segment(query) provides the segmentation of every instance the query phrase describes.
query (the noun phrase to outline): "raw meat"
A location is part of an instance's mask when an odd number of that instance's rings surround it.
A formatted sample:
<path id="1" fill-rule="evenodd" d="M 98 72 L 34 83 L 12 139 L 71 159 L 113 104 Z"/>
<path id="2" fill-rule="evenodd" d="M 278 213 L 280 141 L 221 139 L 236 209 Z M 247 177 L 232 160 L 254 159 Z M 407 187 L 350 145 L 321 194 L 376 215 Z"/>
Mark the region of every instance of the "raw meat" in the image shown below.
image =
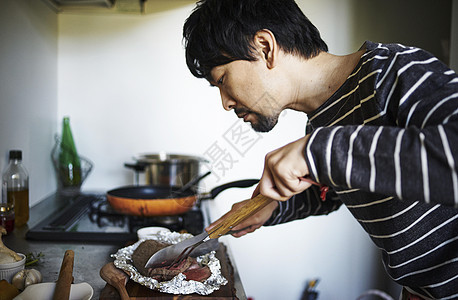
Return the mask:
<path id="1" fill-rule="evenodd" d="M 192 280 L 202 282 L 209 278 L 211 274 L 211 271 L 207 266 L 203 267 L 199 265 L 197 261 L 194 258 L 193 261 L 190 267 L 186 269 L 187 270 L 182 273 L 186 276 L 187 280 Z"/>
<path id="2" fill-rule="evenodd" d="M 133 264 L 141 274 L 155 279 L 160 282 L 170 280 L 181 272 L 185 275 L 187 280 L 193 280 L 203 282 L 211 275 L 210 269 L 206 266 L 201 266 L 195 258 L 189 257 L 178 265 L 156 268 L 143 268 L 150 257 L 149 256 L 170 245 L 153 240 L 146 240 L 137 247 L 132 256 Z"/>
<path id="3" fill-rule="evenodd" d="M 147 276 L 149 271 L 144 267 L 150 256 L 160 250 L 170 245 L 168 244 L 153 240 L 146 240 L 137 247 L 134 251 L 132 255 L 132 260 L 133 264 L 142 275 Z"/>

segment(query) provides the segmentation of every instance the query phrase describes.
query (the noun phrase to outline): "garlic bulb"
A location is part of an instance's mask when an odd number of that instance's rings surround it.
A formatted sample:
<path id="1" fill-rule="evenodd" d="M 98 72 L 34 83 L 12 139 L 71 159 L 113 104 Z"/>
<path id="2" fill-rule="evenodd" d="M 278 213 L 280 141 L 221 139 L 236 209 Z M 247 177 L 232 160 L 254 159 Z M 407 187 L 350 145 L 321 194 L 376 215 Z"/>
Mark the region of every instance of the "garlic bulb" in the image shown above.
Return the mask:
<path id="1" fill-rule="evenodd" d="M 42 275 L 38 270 L 34 269 L 23 269 L 14 275 L 12 280 L 12 284 L 17 288 L 20 290 L 24 290 L 29 285 L 42 282 Z"/>

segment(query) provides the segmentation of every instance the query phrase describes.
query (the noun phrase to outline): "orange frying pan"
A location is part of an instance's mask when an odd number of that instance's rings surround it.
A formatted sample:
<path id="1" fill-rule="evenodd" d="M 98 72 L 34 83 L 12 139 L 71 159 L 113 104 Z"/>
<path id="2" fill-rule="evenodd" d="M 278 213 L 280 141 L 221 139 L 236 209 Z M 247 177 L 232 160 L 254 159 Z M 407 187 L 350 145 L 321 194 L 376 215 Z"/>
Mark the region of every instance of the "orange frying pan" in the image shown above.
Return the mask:
<path id="1" fill-rule="evenodd" d="M 249 179 L 231 182 L 214 188 L 208 193 L 198 194 L 191 190 L 180 191 L 180 188 L 163 187 L 153 186 L 128 186 L 115 189 L 108 191 L 106 195 L 109 203 L 116 211 L 129 215 L 144 216 L 160 216 L 177 215 L 182 214 L 188 211 L 196 204 L 197 200 L 213 199 L 221 192 L 226 189 L 236 187 L 250 187 L 257 183 L 259 179 Z"/>

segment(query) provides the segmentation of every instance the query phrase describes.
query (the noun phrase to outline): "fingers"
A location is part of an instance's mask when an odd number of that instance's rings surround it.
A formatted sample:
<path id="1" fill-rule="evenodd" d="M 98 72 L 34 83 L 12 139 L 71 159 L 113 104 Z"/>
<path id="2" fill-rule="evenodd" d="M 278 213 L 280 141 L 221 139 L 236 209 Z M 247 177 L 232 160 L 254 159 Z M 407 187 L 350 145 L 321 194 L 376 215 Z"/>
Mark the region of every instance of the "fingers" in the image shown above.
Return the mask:
<path id="1" fill-rule="evenodd" d="M 218 219 L 209 225 L 206 229 L 207 232 L 209 232 L 213 229 L 217 228 L 220 223 L 227 217 L 231 215 L 237 211 L 239 207 L 241 207 L 246 201 L 250 201 L 249 200 L 246 200 L 233 204 L 231 210 L 226 213 Z"/>
<path id="2" fill-rule="evenodd" d="M 231 209 L 231 210 L 215 221 L 208 226 L 207 226 L 205 230 L 208 232 L 209 232 L 218 227 L 218 226 L 224 219 L 226 217 L 235 212 Z"/>
<path id="3" fill-rule="evenodd" d="M 291 182 L 287 185 L 283 185 L 277 181 L 274 186 L 269 184 L 265 187 L 264 182 L 260 182 L 260 193 L 272 199 L 279 201 L 287 201 L 293 196 L 302 192 L 309 188 L 311 184 L 306 182 L 294 181 L 292 185 Z"/>
<path id="4" fill-rule="evenodd" d="M 273 212 L 278 206 L 278 201 L 273 201 L 251 217 L 246 220 L 235 227 L 233 229 L 231 234 L 235 237 L 240 237 L 253 232 L 258 229 L 262 227 L 266 221 L 270 218 Z M 238 203 L 233 206 L 239 207 L 239 205 L 244 203 Z"/>
<path id="5" fill-rule="evenodd" d="M 301 178 L 309 174 L 308 169 L 305 159 L 304 154 L 305 145 L 308 137 L 305 137 L 267 154 L 265 160 L 265 164 L 262 177 L 256 191 L 270 198 L 280 201 L 286 201 L 294 195 L 304 191 L 312 185 L 308 182 L 301 181 Z"/>
<path id="6" fill-rule="evenodd" d="M 259 184 L 258 184 L 255 189 L 253 193 L 251 198 L 253 198 L 257 196 L 259 193 L 260 195 L 260 188 Z"/>
<path id="7" fill-rule="evenodd" d="M 265 196 L 279 201 L 285 201 L 289 199 L 293 194 L 297 193 L 298 188 L 297 185 L 300 181 L 298 177 L 287 173 L 287 171 L 283 169 L 276 164 L 276 158 L 268 155 L 266 157 L 265 166 L 262 177 L 259 184 L 259 192 Z"/>
<path id="8" fill-rule="evenodd" d="M 276 201 L 272 201 L 272 202 L 255 214 L 249 218 L 245 220 L 233 228 L 230 233 L 235 237 L 240 237 L 252 232 L 258 229 L 269 219 L 273 212 L 278 206 L 278 204 Z M 206 231 L 209 232 L 213 229 L 217 228 L 220 223 L 228 216 L 237 212 L 241 206 L 243 206 L 246 202 L 251 200 L 246 200 L 234 204 L 231 210 L 225 214 L 220 218 L 211 224 L 206 228 Z"/>
<path id="9" fill-rule="evenodd" d="M 238 229 L 232 230 L 231 235 L 237 238 L 253 232 L 261 227 L 261 225 L 257 224 L 259 225 L 250 225 L 247 227 L 241 228 L 243 229 Z"/>

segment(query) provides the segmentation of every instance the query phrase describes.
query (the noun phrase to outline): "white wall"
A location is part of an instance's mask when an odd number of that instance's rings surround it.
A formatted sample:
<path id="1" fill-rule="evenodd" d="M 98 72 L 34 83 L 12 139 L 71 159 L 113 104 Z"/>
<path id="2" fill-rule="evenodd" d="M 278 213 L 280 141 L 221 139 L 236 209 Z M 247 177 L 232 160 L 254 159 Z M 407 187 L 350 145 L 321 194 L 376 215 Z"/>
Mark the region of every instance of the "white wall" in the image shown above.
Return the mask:
<path id="1" fill-rule="evenodd" d="M 21 149 L 23 153 L 23 161 L 29 172 L 30 180 L 30 204 L 33 205 L 55 190 L 55 180 L 50 157 L 56 125 L 57 111 L 57 16 L 40 1 L 32 0 L 0 0 L 0 7 L 0 171 L 6 168 L 9 149 Z"/>
<path id="2" fill-rule="evenodd" d="M 123 163 L 138 153 L 164 151 L 203 155 L 215 142 L 226 150 L 236 161 L 224 176 L 218 171 L 202 185 L 207 190 L 218 184 L 242 178 L 260 178 L 265 153 L 304 135 L 305 115 L 288 111 L 273 132 L 263 135 L 244 156 L 238 154 L 224 138 L 226 131 L 232 129 L 236 118 L 222 109 L 217 89 L 209 87 L 207 82 L 193 78 L 185 66 L 181 37 L 182 24 L 194 5 L 187 5 L 180 8 L 144 16 L 59 15 L 59 117 L 70 114 L 74 134 L 79 152 L 94 161 L 95 169 L 84 185 L 84 189 L 106 189 L 131 183 L 133 173 L 123 167 Z M 324 299 L 339 298 L 343 293 L 349 300 L 371 286 L 371 277 L 366 275 L 373 269 L 373 249 L 362 231 L 343 209 L 332 216 L 260 230 L 258 234 L 237 240 L 228 238 L 247 293 L 257 299 L 298 299 L 307 278 L 322 277 L 321 287 Z M 250 197 L 251 190 L 226 191 L 211 204 L 214 217 L 221 215 L 236 201 Z M 361 280 L 351 283 L 345 274 L 353 270 Z M 342 257 L 365 257 L 359 263 L 349 259 L 341 260 Z M 280 246 L 273 247 L 273 241 L 281 240 Z M 317 7 L 317 15 L 325 14 Z M 347 243 L 350 235 L 353 242 Z"/>

